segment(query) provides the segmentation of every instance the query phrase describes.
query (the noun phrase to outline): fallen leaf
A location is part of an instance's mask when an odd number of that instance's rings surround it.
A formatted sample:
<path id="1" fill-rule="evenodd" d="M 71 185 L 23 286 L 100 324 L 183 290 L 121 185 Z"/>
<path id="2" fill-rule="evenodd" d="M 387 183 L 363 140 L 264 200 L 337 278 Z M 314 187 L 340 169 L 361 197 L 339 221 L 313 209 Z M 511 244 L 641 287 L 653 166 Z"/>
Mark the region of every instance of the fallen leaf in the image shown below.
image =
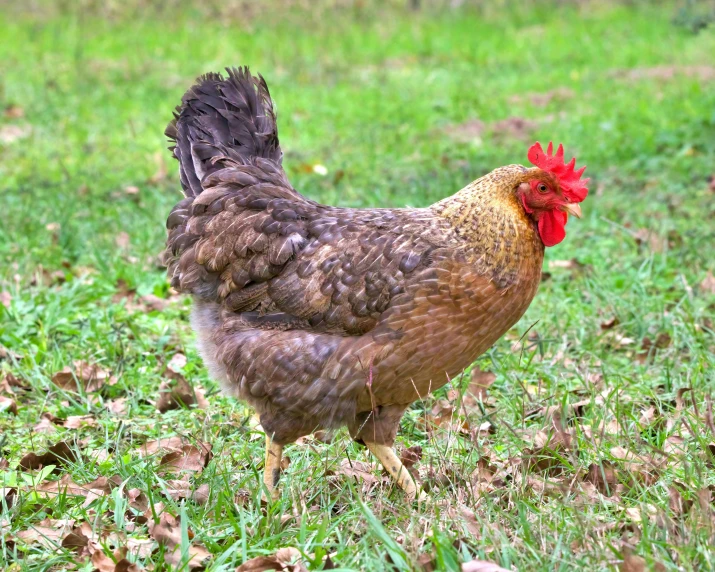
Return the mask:
<path id="1" fill-rule="evenodd" d="M 45 519 L 31 526 L 28 529 L 17 532 L 15 537 L 27 544 L 39 544 L 45 548 L 50 550 L 54 550 L 60 547 L 61 540 L 72 528 L 74 524 L 74 520 L 57 520 Z"/>
<path id="2" fill-rule="evenodd" d="M 197 488 L 192 494 L 190 498 L 195 502 L 200 505 L 204 505 L 208 503 L 210 496 L 210 489 L 208 484 L 204 483 Z"/>
<path id="3" fill-rule="evenodd" d="M 82 416 L 70 416 L 63 422 L 63 427 L 69 429 L 77 429 L 82 427 L 91 426 L 97 426 L 97 421 L 93 415 L 84 415 Z"/>
<path id="4" fill-rule="evenodd" d="M 609 497 L 613 495 L 619 482 L 617 469 L 612 462 L 605 460 L 600 463 L 594 463 L 590 465 L 584 480 L 594 485 L 599 492 L 604 495 Z"/>
<path id="5" fill-rule="evenodd" d="M 156 401 L 156 407 L 159 412 L 164 413 L 171 410 L 188 407 L 195 405 L 200 409 L 206 409 L 208 404 L 201 389 L 195 390 L 182 375 L 173 373 L 170 380 L 161 383 L 159 389 L 160 396 Z"/>
<path id="6" fill-rule="evenodd" d="M 158 516 L 158 521 L 150 520 L 148 524 L 149 535 L 165 548 L 164 559 L 167 564 L 189 570 L 204 568 L 204 562 L 212 555 L 203 547 L 192 543 L 187 547 L 181 547 L 181 520 L 167 512 L 163 512 Z M 193 533 L 189 530 L 189 538 L 193 538 Z"/>
<path id="7" fill-rule="evenodd" d="M 623 550 L 623 560 L 619 566 L 619 572 L 646 572 L 646 563 L 645 559 L 633 553 L 631 549 L 626 546 Z"/>
<path id="8" fill-rule="evenodd" d="M 580 271 L 585 269 L 586 265 L 580 262 L 575 258 L 567 260 L 550 260 L 547 266 L 551 269 L 562 269 L 576 271 Z"/>
<path id="9" fill-rule="evenodd" d="M 147 496 L 139 489 L 129 489 L 126 494 L 129 502 L 129 506 L 143 513 L 149 509 L 149 500 Z"/>
<path id="10" fill-rule="evenodd" d="M 345 458 L 341 460 L 340 466 L 341 467 L 335 470 L 335 474 L 354 478 L 369 484 L 373 484 L 379 482 L 380 479 L 374 475 L 374 469 L 372 465 L 368 463 Z"/>
<path id="11" fill-rule="evenodd" d="M 462 522 L 471 538 L 475 540 L 482 538 L 482 526 L 478 521 L 476 515 L 473 510 L 461 503 L 449 503 L 447 510 L 447 512 L 453 522 Z"/>
<path id="12" fill-rule="evenodd" d="M 11 304 L 12 298 L 11 294 L 9 292 L 2 290 L 4 291 L 0 291 L 0 304 L 7 308 L 10 308 Z"/>
<path id="13" fill-rule="evenodd" d="M 13 415 L 17 415 L 18 411 L 16 402 L 12 399 L 8 398 L 9 397 L 0 396 L 0 413 L 6 412 Z"/>
<path id="14" fill-rule="evenodd" d="M 109 495 L 114 488 L 121 485 L 122 481 L 120 477 L 116 476 L 109 478 L 103 476 L 89 483 L 82 485 L 75 483 L 68 474 L 62 476 L 59 480 L 46 482 L 37 486 L 35 490 L 49 497 L 60 495 L 79 496 L 88 499 L 84 505 L 89 505 L 94 499 Z"/>
<path id="15" fill-rule="evenodd" d="M 36 470 L 48 465 L 65 466 L 76 462 L 80 459 L 77 454 L 66 441 L 61 441 L 50 447 L 45 453 L 38 455 L 33 452 L 28 453 L 20 460 L 19 467 L 25 470 Z"/>
<path id="16" fill-rule="evenodd" d="M 62 389 L 73 392 L 77 392 L 79 387 L 83 388 L 87 392 L 92 392 L 100 390 L 105 385 L 114 385 L 117 381 L 108 370 L 102 368 L 96 364 L 92 364 L 82 361 L 74 361 L 72 367 L 67 366 L 52 376 L 53 383 Z"/>
<path id="17" fill-rule="evenodd" d="M 49 413 L 45 412 L 42 415 L 39 422 L 33 428 L 33 432 L 38 433 L 51 433 L 57 430 L 56 426 L 58 422 L 61 424 L 62 420 Z"/>
<path id="18" fill-rule="evenodd" d="M 173 436 L 147 442 L 138 449 L 142 455 L 151 455 L 161 451 L 181 451 L 187 443 L 186 439 L 180 436 Z"/>
<path id="19" fill-rule="evenodd" d="M 663 237 L 656 232 L 645 228 L 641 228 L 634 233 L 633 236 L 636 242 L 639 247 L 647 246 L 653 253 L 663 253 L 669 245 L 667 237 Z"/>
<path id="20" fill-rule="evenodd" d="M 118 248 L 122 250 L 126 250 L 130 245 L 130 238 L 129 234 L 125 231 L 120 231 L 115 237 L 115 243 Z"/>
<path id="21" fill-rule="evenodd" d="M 12 119 L 19 119 L 24 117 L 25 113 L 23 108 L 18 105 L 12 104 L 5 107 L 3 114 L 5 118 Z"/>
<path id="22" fill-rule="evenodd" d="M 177 353 L 172 356 L 166 367 L 167 371 L 172 374 L 177 375 L 182 375 L 182 369 L 186 366 L 187 362 L 186 356 L 182 353 Z"/>
<path id="23" fill-rule="evenodd" d="M 611 318 L 603 322 L 601 322 L 600 327 L 603 330 L 607 330 L 611 329 L 616 326 L 620 323 L 618 318 L 614 316 L 614 317 Z"/>
<path id="24" fill-rule="evenodd" d="M 140 190 L 137 186 L 128 186 L 124 188 L 124 193 L 128 195 L 136 195 L 138 194 Z"/>
<path id="25" fill-rule="evenodd" d="M 417 463 L 421 460 L 422 456 L 422 446 L 417 445 L 402 450 L 400 454 L 400 459 L 403 465 L 406 469 L 410 469 Z"/>
<path id="26" fill-rule="evenodd" d="M 161 298 L 153 294 L 147 294 L 140 297 L 139 300 L 142 306 L 143 311 L 147 312 L 154 311 L 161 312 L 168 306 L 169 302 L 167 299 Z"/>
<path id="27" fill-rule="evenodd" d="M 715 294 L 715 277 L 712 272 L 713 271 L 708 271 L 705 278 L 700 282 L 699 286 L 699 290 L 704 293 L 709 294 Z M 715 181 L 715 177 L 713 180 Z"/>
<path id="28" fill-rule="evenodd" d="M 184 445 L 180 451 L 172 451 L 163 456 L 160 462 L 160 472 L 170 472 L 175 470 L 182 471 L 201 472 L 212 458 L 211 445 L 206 443 L 197 442 L 198 446 L 190 445 Z"/>
<path id="29" fill-rule="evenodd" d="M 126 414 L 127 410 L 126 406 L 127 402 L 127 398 L 119 398 L 105 402 L 105 406 L 107 410 L 116 415 L 121 416 Z"/>
<path id="30" fill-rule="evenodd" d="M 472 394 L 475 398 L 481 401 L 486 401 L 488 388 L 493 384 L 496 379 L 496 373 L 481 370 L 477 365 L 472 370 L 470 379 L 470 383 L 468 387 L 468 392 Z"/>
<path id="31" fill-rule="evenodd" d="M 262 572 L 270 570 L 284 572 L 306 572 L 308 570 L 303 562 L 301 553 L 296 548 L 288 547 L 279 549 L 274 555 L 268 556 L 260 556 L 246 561 L 237 568 L 235 572 Z"/>
<path id="32" fill-rule="evenodd" d="M 0 143 L 9 144 L 13 143 L 30 135 L 31 130 L 28 125 L 5 125 L 0 127 Z"/>

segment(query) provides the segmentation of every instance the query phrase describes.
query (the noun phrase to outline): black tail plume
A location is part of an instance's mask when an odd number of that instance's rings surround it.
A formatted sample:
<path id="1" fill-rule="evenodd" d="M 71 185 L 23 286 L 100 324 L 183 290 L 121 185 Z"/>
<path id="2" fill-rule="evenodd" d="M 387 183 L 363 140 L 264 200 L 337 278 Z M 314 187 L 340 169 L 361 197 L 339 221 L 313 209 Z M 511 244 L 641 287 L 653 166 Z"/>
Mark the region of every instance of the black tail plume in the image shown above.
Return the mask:
<path id="1" fill-rule="evenodd" d="M 173 121 L 166 127 L 165 135 L 175 144 L 169 148 L 180 165 L 180 177 L 185 196 L 197 196 L 202 190 L 201 182 L 205 176 L 226 166 L 226 161 L 244 165 L 252 163 L 255 158 L 271 159 L 280 165 L 282 154 L 278 140 L 276 120 L 272 102 L 266 83 L 262 76 L 253 76 L 247 67 L 226 68 L 228 77 L 224 78 L 220 73 L 209 73 L 198 78 L 195 84 L 183 96 L 181 105 L 176 108 Z"/>

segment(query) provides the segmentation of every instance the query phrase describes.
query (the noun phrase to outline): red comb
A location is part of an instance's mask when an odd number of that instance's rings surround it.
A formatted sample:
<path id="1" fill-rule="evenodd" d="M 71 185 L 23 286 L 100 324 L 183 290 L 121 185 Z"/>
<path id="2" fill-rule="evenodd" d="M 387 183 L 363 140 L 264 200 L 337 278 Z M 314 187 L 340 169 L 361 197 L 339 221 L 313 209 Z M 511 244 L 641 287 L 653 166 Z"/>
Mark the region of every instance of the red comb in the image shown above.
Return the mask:
<path id="1" fill-rule="evenodd" d="M 588 193 L 587 183 L 589 179 L 581 180 L 581 176 L 586 168 L 585 166 L 575 171 L 575 157 L 567 165 L 564 161 L 564 152 L 563 145 L 559 144 L 558 148 L 555 155 L 553 153 L 553 144 L 551 141 L 545 153 L 540 143 L 536 142 L 528 151 L 527 157 L 532 164 L 543 170 L 551 173 L 557 177 L 562 190 L 565 196 L 573 202 L 582 202 L 586 197 Z"/>

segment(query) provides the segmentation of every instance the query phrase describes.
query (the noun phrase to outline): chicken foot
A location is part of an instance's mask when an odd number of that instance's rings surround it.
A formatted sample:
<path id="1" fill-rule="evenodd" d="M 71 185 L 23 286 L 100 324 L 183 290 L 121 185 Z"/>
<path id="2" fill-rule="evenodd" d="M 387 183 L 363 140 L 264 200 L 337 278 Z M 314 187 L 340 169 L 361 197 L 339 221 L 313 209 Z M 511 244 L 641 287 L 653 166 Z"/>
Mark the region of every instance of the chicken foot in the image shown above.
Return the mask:
<path id="1" fill-rule="evenodd" d="M 364 444 L 377 458 L 396 482 L 399 487 L 403 489 L 408 499 L 413 500 L 417 497 L 417 486 L 412 476 L 391 447 L 363 440 Z M 420 491 L 419 497 L 419 501 L 426 501 L 429 497 L 424 491 Z"/>
<path id="2" fill-rule="evenodd" d="M 264 471 L 264 484 L 272 499 L 275 500 L 279 497 L 280 492 L 277 486 L 280 477 L 283 446 L 273 441 L 272 436 L 266 435 L 266 445 Z"/>

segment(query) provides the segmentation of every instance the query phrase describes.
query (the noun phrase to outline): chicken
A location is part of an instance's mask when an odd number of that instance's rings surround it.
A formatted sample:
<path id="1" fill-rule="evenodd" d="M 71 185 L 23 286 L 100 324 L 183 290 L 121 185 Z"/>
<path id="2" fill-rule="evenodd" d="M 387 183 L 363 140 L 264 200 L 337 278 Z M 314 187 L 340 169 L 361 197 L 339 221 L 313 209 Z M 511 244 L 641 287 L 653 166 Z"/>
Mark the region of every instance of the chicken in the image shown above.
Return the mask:
<path id="1" fill-rule="evenodd" d="M 193 296 L 192 326 L 196 333 L 199 351 L 210 373 L 230 393 L 255 407 L 267 436 L 264 481 L 267 492 L 276 498 L 283 446 L 317 430 L 331 431 L 346 425 L 352 437 L 367 446 L 410 498 L 417 494 L 417 486 L 392 449 L 402 415 L 409 406 L 457 376 L 517 322 L 532 301 L 539 284 L 545 247 L 563 241 L 568 213 L 580 217 L 580 204 L 589 192 L 574 159 L 565 165 L 563 147 L 533 145 L 527 152 L 533 168 L 516 165 L 502 166 L 428 208 L 349 209 L 322 205 L 296 192 L 284 173 L 272 102 L 264 78 L 252 76 L 246 67 L 200 77 L 186 93 L 166 131 L 178 160 L 184 196 L 169 215 L 165 258 L 172 287 Z"/>

